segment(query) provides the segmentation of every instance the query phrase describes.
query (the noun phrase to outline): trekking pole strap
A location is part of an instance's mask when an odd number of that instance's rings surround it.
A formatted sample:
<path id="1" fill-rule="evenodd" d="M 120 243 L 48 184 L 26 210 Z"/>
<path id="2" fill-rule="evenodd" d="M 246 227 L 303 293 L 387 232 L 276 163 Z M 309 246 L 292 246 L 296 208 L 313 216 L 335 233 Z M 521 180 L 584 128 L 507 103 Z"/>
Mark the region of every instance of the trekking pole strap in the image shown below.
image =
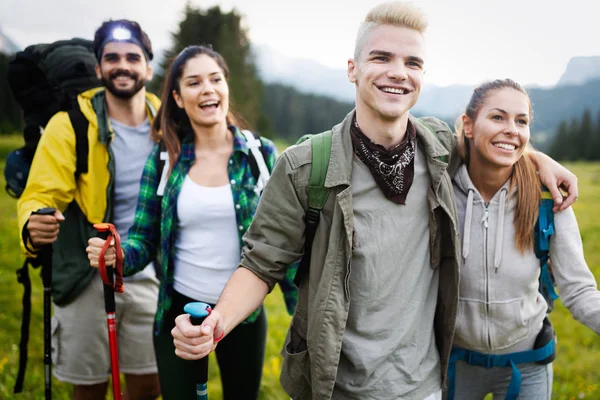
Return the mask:
<path id="1" fill-rule="evenodd" d="M 112 287 L 114 291 L 121 293 L 124 291 L 123 282 L 123 254 L 121 247 L 120 237 L 114 224 L 106 223 L 102 223 L 100 224 L 94 224 L 94 228 L 101 232 L 109 232 L 104 245 L 100 253 L 98 262 L 99 266 L 99 271 L 104 284 Z M 116 261 L 114 267 L 106 267 L 105 257 L 105 253 L 111 245 L 113 239 L 115 244 Z M 114 270 L 114 282 L 111 275 Z"/>
<path id="2" fill-rule="evenodd" d="M 22 267 L 17 270 L 17 279 L 19 283 L 23 284 L 24 289 L 22 301 L 23 311 L 22 310 L 21 336 L 19 346 L 19 365 L 18 372 L 13 391 L 16 394 L 22 392 L 28 357 L 28 348 L 29 332 L 31 313 L 31 283 L 28 270 L 29 266 L 29 259 L 26 259 Z"/>
<path id="3" fill-rule="evenodd" d="M 474 351 L 461 348 L 453 348 L 450 357 L 448 371 L 448 400 L 454 400 L 455 392 L 456 366 L 456 361 L 463 361 L 469 365 L 483 367 L 488 369 L 496 367 L 511 367 L 512 371 L 512 377 L 504 400 L 517 400 L 520 391 L 521 381 L 521 374 L 516 365 L 526 363 L 532 363 L 544 360 L 553 354 L 555 350 L 555 344 L 554 340 L 550 340 L 546 345 L 540 348 L 528 351 L 518 352 L 501 355 L 495 355 L 485 354 Z"/>

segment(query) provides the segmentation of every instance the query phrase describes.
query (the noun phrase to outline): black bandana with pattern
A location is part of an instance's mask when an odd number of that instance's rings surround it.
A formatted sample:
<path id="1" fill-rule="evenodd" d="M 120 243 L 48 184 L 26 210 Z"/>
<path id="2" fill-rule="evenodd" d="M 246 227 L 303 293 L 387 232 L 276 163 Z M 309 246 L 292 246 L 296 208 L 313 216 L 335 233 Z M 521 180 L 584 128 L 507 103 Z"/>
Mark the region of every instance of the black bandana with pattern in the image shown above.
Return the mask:
<path id="1" fill-rule="evenodd" d="M 361 130 L 354 115 L 350 130 L 354 151 L 357 156 L 369 169 L 375 181 L 386 197 L 395 203 L 405 205 L 407 196 L 413 181 L 416 137 L 416 130 L 413 124 L 408 120 L 405 138 L 401 143 L 389 150 L 382 146 L 371 141 Z"/>

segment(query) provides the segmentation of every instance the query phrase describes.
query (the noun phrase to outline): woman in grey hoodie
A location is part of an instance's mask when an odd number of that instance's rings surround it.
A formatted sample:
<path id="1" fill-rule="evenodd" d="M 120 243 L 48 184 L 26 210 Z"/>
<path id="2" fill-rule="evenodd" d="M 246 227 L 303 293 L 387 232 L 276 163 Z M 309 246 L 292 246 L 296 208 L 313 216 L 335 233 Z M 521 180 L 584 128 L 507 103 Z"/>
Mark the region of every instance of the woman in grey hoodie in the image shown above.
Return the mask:
<path id="1" fill-rule="evenodd" d="M 508 79 L 486 82 L 475 90 L 464 114 L 457 124 L 459 150 L 463 163 L 453 180 L 461 231 L 463 264 L 461 269 L 460 296 L 450 373 L 449 399 L 483 399 L 487 393 L 493 393 L 495 399 L 550 399 L 552 386 L 553 332 L 546 318 L 548 305 L 539 290 L 540 262 L 534 252 L 534 226 L 537 221 L 541 187 L 535 168 L 527 153 L 532 113 L 530 100 L 524 89 L 514 81 Z M 550 240 L 552 269 L 563 303 L 577 320 L 600 334 L 600 293 L 594 278 L 585 261 L 578 226 L 573 210 L 569 208 L 554 215 L 555 233 Z"/>

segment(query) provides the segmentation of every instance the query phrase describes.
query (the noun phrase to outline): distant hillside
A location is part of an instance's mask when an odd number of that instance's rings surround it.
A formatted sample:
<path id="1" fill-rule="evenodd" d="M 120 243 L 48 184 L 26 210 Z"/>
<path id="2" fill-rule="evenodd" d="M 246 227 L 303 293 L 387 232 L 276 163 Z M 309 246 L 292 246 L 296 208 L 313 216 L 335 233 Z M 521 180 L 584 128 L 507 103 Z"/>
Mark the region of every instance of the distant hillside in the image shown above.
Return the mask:
<path id="1" fill-rule="evenodd" d="M 272 136 L 284 139 L 291 143 L 296 142 L 302 135 L 318 133 L 330 129 L 341 121 L 354 107 L 354 103 L 339 101 L 327 96 L 302 93 L 292 87 L 276 83 L 265 84 L 263 91 L 263 110 L 272 123 Z"/>
<path id="2" fill-rule="evenodd" d="M 13 41 L 7 35 L 3 33 L 3 32 L 0 26 L 0 52 L 7 54 L 13 54 L 19 51 L 20 49 L 18 45 Z"/>
<path id="3" fill-rule="evenodd" d="M 449 118 L 453 119 L 463 111 L 469 100 L 475 86 L 467 85 L 453 85 L 445 87 L 441 87 L 433 85 L 425 85 L 422 89 L 419 99 L 412 111 L 417 114 L 430 115 L 440 118 Z"/>
<path id="4" fill-rule="evenodd" d="M 573 57 L 568 63 L 565 71 L 558 82 L 557 86 L 574 85 L 580 85 L 588 81 L 596 79 L 600 79 L 600 56 L 593 57 Z"/>
<path id="5" fill-rule="evenodd" d="M 347 79 L 346 71 L 342 68 L 331 68 L 310 59 L 306 59 L 289 57 L 280 53 L 269 45 L 259 45 L 252 48 L 258 70 L 262 80 L 267 83 L 274 83 L 291 86 L 302 92 L 328 96 L 341 101 L 354 101 L 355 88 Z"/>
<path id="6" fill-rule="evenodd" d="M 530 89 L 529 93 L 531 97 L 534 109 L 534 119 L 532 127 L 534 134 L 534 144 L 544 150 L 549 144 L 548 140 L 554 137 L 559 124 L 561 120 L 579 119 L 585 109 L 589 109 L 594 112 L 600 108 L 600 78 L 595 80 L 586 82 L 584 85 L 578 85 L 560 86 L 549 89 Z"/>

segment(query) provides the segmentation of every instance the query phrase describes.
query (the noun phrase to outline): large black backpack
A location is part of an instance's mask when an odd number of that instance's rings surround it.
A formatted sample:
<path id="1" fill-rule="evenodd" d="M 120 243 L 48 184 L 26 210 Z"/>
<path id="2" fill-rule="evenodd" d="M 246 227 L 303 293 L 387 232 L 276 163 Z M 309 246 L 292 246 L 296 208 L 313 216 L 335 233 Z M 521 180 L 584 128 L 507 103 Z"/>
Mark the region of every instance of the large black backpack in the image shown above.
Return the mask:
<path id="1" fill-rule="evenodd" d="M 4 171 L 6 179 L 6 191 L 15 198 L 19 198 L 25 188 L 31 164 L 39 141 L 44 128 L 52 116 L 60 111 L 67 111 L 75 132 L 77 165 L 75 176 L 88 171 L 88 122 L 78 106 L 76 98 L 79 93 L 101 85 L 95 74 L 96 59 L 93 50 L 93 43 L 87 40 L 75 38 L 70 40 L 63 40 L 48 44 L 38 44 L 27 47 L 24 51 L 18 52 L 8 67 L 8 79 L 12 92 L 22 109 L 25 123 L 24 134 L 25 146 L 8 154 Z M 29 277 L 28 265 L 47 269 L 49 265 L 41 265 L 40 260 L 28 258 L 17 272 L 19 282 L 24 285 L 23 303 L 23 314 L 21 330 L 19 369 L 13 393 L 18 393 L 22 391 L 27 359 L 27 349 L 31 308 L 31 285 Z M 45 290 L 49 290 L 49 283 L 44 282 Z M 45 311 L 45 324 L 49 324 Z"/>
<path id="2" fill-rule="evenodd" d="M 102 86 L 95 73 L 96 60 L 93 50 L 93 42 L 84 39 L 74 38 L 69 40 L 63 40 L 48 44 L 35 44 L 18 53 L 8 66 L 8 79 L 13 95 L 22 108 L 25 124 L 23 133 L 25 146 L 12 152 L 7 157 L 4 173 L 7 181 L 6 190 L 11 196 L 18 198 L 22 194 L 37 145 L 44 128 L 52 116 L 59 111 L 68 111 L 78 139 L 84 136 L 87 140 L 87 121 L 77 106 L 76 98 L 77 94 L 94 87 Z M 87 152 L 85 157 L 78 157 L 77 173 L 87 172 Z M 80 150 L 87 150 L 87 144 L 77 146 L 78 156 Z"/>

